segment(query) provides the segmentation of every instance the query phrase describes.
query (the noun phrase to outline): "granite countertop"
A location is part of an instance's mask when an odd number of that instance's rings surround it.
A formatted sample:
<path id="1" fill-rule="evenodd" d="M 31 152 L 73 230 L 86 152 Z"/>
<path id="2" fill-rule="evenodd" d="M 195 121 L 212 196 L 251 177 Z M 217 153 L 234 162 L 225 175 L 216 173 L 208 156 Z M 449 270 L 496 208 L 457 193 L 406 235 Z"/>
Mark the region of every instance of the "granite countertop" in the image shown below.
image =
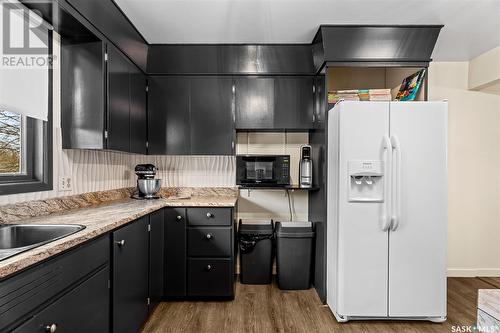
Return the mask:
<path id="1" fill-rule="evenodd" d="M 122 199 L 84 208 L 74 209 L 53 214 L 8 222 L 3 223 L 30 224 L 74 224 L 85 225 L 85 229 L 58 240 L 16 255 L 0 262 L 0 279 L 44 260 L 52 256 L 74 247 L 86 241 L 104 234 L 163 207 L 235 207 L 237 196 L 227 195 L 205 195 L 207 196 L 176 197 L 162 198 L 154 200 L 148 200 Z"/>

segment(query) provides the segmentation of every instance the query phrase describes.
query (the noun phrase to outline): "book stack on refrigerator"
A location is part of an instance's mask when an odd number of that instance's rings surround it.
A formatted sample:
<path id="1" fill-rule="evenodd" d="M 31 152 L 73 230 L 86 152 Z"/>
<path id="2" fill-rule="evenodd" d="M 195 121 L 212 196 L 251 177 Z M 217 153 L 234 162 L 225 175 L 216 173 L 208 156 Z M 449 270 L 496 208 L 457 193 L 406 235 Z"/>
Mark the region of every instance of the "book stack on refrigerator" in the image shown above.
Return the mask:
<path id="1" fill-rule="evenodd" d="M 390 89 L 370 89 L 369 92 L 369 100 L 372 101 L 391 101 L 392 98 Z"/>

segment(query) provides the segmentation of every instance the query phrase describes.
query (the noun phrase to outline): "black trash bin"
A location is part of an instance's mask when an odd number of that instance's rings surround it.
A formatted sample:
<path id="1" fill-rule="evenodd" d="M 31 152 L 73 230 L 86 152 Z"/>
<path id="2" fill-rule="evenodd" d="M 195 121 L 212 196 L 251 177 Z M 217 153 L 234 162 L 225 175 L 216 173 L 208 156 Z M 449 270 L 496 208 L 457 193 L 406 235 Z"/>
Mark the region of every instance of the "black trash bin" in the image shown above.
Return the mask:
<path id="1" fill-rule="evenodd" d="M 244 284 L 269 284 L 272 280 L 273 238 L 273 221 L 263 222 L 244 223 L 240 219 L 238 231 L 240 260 L 240 281 Z"/>
<path id="2" fill-rule="evenodd" d="M 311 284 L 311 271 L 314 234 L 313 226 L 311 222 L 276 222 L 276 229 L 277 265 L 277 279 L 279 288 L 285 290 L 302 290 L 309 289 Z"/>

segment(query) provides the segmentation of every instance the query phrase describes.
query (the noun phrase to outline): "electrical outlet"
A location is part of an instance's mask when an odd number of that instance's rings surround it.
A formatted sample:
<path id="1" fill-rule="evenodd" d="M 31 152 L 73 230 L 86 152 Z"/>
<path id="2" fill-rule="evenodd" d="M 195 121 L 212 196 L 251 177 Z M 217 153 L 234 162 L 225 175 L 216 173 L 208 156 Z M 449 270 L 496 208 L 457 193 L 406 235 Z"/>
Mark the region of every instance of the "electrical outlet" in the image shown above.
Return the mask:
<path id="1" fill-rule="evenodd" d="M 63 176 L 59 177 L 59 191 L 71 191 L 72 189 L 72 181 L 71 177 L 67 176 Z"/>

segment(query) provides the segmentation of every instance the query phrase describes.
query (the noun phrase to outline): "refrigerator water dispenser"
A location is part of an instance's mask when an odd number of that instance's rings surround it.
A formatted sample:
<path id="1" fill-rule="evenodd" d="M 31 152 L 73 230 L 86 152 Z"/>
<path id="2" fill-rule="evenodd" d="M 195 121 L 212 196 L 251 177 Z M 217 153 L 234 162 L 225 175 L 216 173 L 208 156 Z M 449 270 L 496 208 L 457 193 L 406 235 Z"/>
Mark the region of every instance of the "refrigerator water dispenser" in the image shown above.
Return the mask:
<path id="1" fill-rule="evenodd" d="M 373 161 L 373 160 L 368 161 L 348 161 L 349 188 L 348 199 L 351 202 L 382 202 L 384 199 L 384 165 L 383 161 L 377 160 Z"/>

